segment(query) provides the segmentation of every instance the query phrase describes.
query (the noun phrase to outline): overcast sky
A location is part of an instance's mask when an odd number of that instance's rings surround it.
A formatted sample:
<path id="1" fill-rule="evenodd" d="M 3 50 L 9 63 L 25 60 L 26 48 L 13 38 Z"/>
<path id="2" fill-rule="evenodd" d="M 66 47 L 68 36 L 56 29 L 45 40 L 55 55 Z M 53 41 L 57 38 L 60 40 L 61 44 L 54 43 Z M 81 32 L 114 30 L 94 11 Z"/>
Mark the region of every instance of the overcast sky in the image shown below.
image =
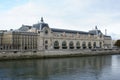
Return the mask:
<path id="1" fill-rule="evenodd" d="M 49 24 L 49 27 L 56 28 L 69 29 L 83 31 L 88 31 L 95 28 L 95 26 L 98 26 L 98 30 L 99 29 L 104 33 L 105 33 L 105 29 L 107 29 L 107 34 L 112 36 L 113 39 L 120 39 L 120 0 L 0 0 L 0 30 L 7 29 L 7 30 L 12 29 L 18 29 L 23 24 L 28 25 L 32 25 L 36 23 L 40 22 L 40 18 L 43 17 L 45 22 Z"/>

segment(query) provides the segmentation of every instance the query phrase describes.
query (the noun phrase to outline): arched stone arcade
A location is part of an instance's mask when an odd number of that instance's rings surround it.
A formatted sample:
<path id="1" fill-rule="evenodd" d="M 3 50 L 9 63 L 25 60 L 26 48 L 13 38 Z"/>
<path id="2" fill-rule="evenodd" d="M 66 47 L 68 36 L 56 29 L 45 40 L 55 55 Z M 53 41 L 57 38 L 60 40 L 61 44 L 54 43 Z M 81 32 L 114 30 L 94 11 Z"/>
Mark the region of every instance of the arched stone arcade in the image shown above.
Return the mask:
<path id="1" fill-rule="evenodd" d="M 80 42 L 78 40 L 76 43 L 76 49 L 80 49 Z"/>
<path id="2" fill-rule="evenodd" d="M 86 42 L 83 42 L 82 44 L 82 48 L 85 49 L 86 49 Z"/>
<path id="3" fill-rule="evenodd" d="M 59 43 L 60 42 L 56 41 L 54 43 L 54 49 L 59 49 Z"/>
<path id="4" fill-rule="evenodd" d="M 92 47 L 91 42 L 88 42 L 88 48 L 91 49 Z"/>
<path id="5" fill-rule="evenodd" d="M 68 42 L 64 41 L 62 43 L 62 49 L 67 49 L 67 43 Z"/>
<path id="6" fill-rule="evenodd" d="M 74 49 L 74 45 L 73 41 L 70 41 L 69 44 L 69 49 Z"/>
<path id="7" fill-rule="evenodd" d="M 68 41 L 64 40 L 64 41 L 55 40 L 53 44 L 53 48 L 56 49 L 90 49 L 98 47 L 97 46 L 96 42 L 91 42 L 83 41 L 84 42 L 76 41 L 72 42 L 74 41 Z M 99 43 L 100 47 L 102 47 L 102 42 Z M 80 45 L 80 43 L 81 43 L 81 44 Z"/>

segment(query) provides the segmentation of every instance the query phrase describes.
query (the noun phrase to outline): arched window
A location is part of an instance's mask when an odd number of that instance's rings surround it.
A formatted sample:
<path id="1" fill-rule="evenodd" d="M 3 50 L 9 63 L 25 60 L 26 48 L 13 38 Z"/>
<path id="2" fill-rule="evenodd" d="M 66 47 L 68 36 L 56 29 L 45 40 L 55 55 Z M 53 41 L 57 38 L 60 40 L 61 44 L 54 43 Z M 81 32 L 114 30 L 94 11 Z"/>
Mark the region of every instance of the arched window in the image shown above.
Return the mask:
<path id="1" fill-rule="evenodd" d="M 102 48 L 102 42 L 100 42 L 100 48 Z"/>
<path id="2" fill-rule="evenodd" d="M 96 48 L 96 42 L 94 42 L 93 45 L 94 48 Z"/>
<path id="3" fill-rule="evenodd" d="M 56 41 L 54 43 L 54 49 L 59 49 L 59 43 L 60 42 Z"/>
<path id="4" fill-rule="evenodd" d="M 83 42 L 82 45 L 83 49 L 86 49 L 86 42 Z"/>
<path id="5" fill-rule="evenodd" d="M 91 49 L 92 48 L 91 43 L 90 41 L 88 44 L 89 49 Z"/>
<path id="6" fill-rule="evenodd" d="M 76 44 L 76 48 L 79 49 L 80 49 L 80 43 L 78 41 Z"/>
<path id="7" fill-rule="evenodd" d="M 63 41 L 62 44 L 62 49 L 67 49 L 67 45 L 66 41 Z"/>
<path id="8" fill-rule="evenodd" d="M 74 49 L 74 44 L 72 40 L 69 44 L 69 48 L 72 49 Z"/>
<path id="9" fill-rule="evenodd" d="M 48 44 L 48 41 L 46 39 L 45 44 Z"/>
<path id="10" fill-rule="evenodd" d="M 48 32 L 48 31 L 49 30 L 45 29 L 45 33 L 47 36 Z"/>
<path id="11" fill-rule="evenodd" d="M 27 50 L 27 46 L 26 45 L 24 49 Z"/>
<path id="12" fill-rule="evenodd" d="M 45 40 L 45 49 L 48 49 L 48 42 L 49 41 Z"/>

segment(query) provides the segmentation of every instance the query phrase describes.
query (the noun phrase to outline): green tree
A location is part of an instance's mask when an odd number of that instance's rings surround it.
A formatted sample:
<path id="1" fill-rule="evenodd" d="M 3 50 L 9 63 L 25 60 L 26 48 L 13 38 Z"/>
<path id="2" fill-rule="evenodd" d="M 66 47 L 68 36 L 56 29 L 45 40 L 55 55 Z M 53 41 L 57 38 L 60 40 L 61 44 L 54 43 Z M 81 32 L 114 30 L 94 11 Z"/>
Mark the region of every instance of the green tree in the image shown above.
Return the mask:
<path id="1" fill-rule="evenodd" d="M 120 39 L 115 42 L 115 46 L 120 47 Z"/>

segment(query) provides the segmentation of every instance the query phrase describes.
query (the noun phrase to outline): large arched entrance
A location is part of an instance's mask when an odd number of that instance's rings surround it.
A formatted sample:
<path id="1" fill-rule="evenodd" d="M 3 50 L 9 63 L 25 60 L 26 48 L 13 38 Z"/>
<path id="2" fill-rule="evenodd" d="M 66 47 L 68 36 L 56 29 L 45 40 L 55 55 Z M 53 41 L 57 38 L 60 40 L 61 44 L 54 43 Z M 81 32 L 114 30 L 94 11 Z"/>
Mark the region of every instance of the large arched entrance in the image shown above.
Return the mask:
<path id="1" fill-rule="evenodd" d="M 83 42 L 82 44 L 82 48 L 85 49 L 86 49 L 86 42 Z"/>
<path id="2" fill-rule="evenodd" d="M 60 42 L 56 41 L 54 43 L 54 49 L 59 49 L 59 43 Z"/>
<path id="3" fill-rule="evenodd" d="M 66 41 L 63 41 L 62 44 L 62 49 L 67 49 L 67 45 Z"/>
<path id="4" fill-rule="evenodd" d="M 80 49 L 80 45 L 79 40 L 76 44 L 76 49 Z"/>
<path id="5" fill-rule="evenodd" d="M 74 49 L 74 44 L 72 40 L 69 44 L 69 49 Z"/>
<path id="6" fill-rule="evenodd" d="M 91 49 L 92 48 L 91 43 L 92 42 L 88 42 L 88 48 Z"/>

